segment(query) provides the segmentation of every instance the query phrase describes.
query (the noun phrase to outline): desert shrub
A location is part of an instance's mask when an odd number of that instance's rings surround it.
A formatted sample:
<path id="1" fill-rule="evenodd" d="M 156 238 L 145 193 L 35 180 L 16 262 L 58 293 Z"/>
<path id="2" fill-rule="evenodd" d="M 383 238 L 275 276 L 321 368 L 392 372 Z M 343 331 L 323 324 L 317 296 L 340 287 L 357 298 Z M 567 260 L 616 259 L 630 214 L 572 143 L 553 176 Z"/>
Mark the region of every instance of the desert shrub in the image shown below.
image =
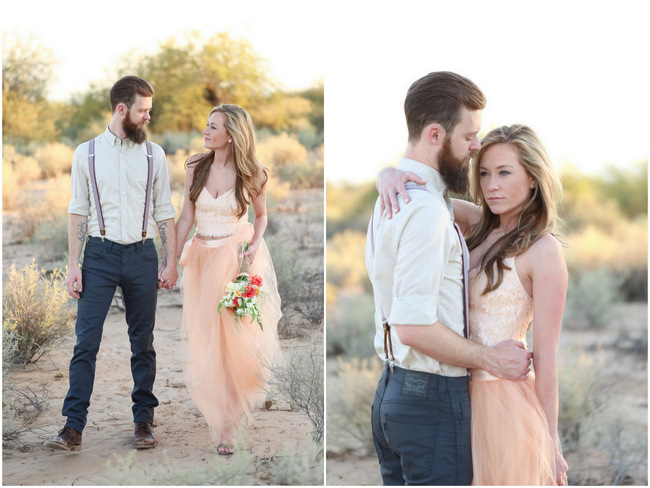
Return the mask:
<path id="1" fill-rule="evenodd" d="M 244 450 L 238 451 L 226 461 L 225 456 L 216 455 L 209 469 L 200 469 L 184 466 L 182 462 L 166 457 L 152 466 L 148 466 L 146 470 L 142 468 L 142 460 L 136 457 L 135 450 L 123 457 L 114 456 L 112 460 L 107 462 L 107 474 L 112 484 L 119 485 L 142 486 L 146 485 L 169 486 L 205 485 L 216 486 L 251 486 L 256 484 L 254 461 L 253 455 Z"/>
<path id="2" fill-rule="evenodd" d="M 629 405 L 619 402 L 613 402 L 602 406 L 586 419 L 587 427 L 580 446 L 583 456 L 598 452 L 605 454 L 605 462 L 602 470 L 604 474 L 603 484 L 615 486 L 619 485 L 638 484 L 633 482 L 645 476 L 647 482 L 647 465 L 648 461 L 647 444 L 647 428 L 642 428 L 640 423 L 632 424 L 631 419 L 635 418 L 636 411 Z"/>
<path id="3" fill-rule="evenodd" d="M 365 262 L 366 234 L 358 231 L 347 230 L 335 234 L 327 241 L 327 272 L 328 282 L 338 286 L 360 291 L 372 292 L 372 286 L 369 280 Z"/>
<path id="4" fill-rule="evenodd" d="M 576 276 L 572 276 L 568 286 L 567 297 L 563 321 L 566 326 L 573 327 L 583 326 L 601 329 L 608 325 L 613 317 L 613 305 L 620 301 L 619 288 L 621 281 L 617 274 L 605 268 L 592 271 L 584 271 Z"/>
<path id="5" fill-rule="evenodd" d="M 63 174 L 69 174 L 71 170 L 73 157 L 74 153 L 74 149 L 64 144 L 58 143 L 50 143 L 42 146 L 37 149 L 34 156 L 41 170 L 41 175 L 45 178 L 49 178 L 56 177 Z"/>
<path id="6" fill-rule="evenodd" d="M 581 440 L 589 427 L 589 420 L 599 406 L 596 397 L 599 388 L 598 381 L 598 370 L 601 365 L 582 351 L 573 349 L 564 352 L 559 361 L 558 370 L 558 387 L 559 395 L 558 428 L 563 450 L 568 453 L 579 448 Z"/>
<path id="7" fill-rule="evenodd" d="M 266 385 L 267 392 L 272 396 L 278 396 L 286 398 L 296 407 L 303 411 L 312 424 L 312 439 L 316 444 L 320 444 L 324 431 L 324 354 L 322 341 L 315 336 L 308 347 L 296 347 L 283 356 L 282 360 L 266 365 L 272 374 Z"/>
<path id="8" fill-rule="evenodd" d="M 316 148 L 323 145 L 324 141 L 324 132 L 317 132 L 314 128 L 310 127 L 299 131 L 297 136 L 300 143 L 304 146 L 309 150 Z"/>
<path id="9" fill-rule="evenodd" d="M 313 266 L 313 263 L 307 263 L 305 259 L 317 259 L 313 258 L 299 259 L 299 248 L 300 242 L 294 238 L 289 238 L 286 234 L 278 233 L 269 237 L 266 241 L 272 257 L 277 279 L 278 291 L 281 297 L 281 307 L 283 315 L 280 325 L 286 326 L 290 319 L 297 314 L 305 320 L 312 326 L 322 326 L 324 315 L 324 278 L 321 266 Z"/>
<path id="10" fill-rule="evenodd" d="M 273 173 L 271 173 L 266 186 L 267 198 L 267 208 L 274 208 L 278 203 L 287 199 L 291 192 L 291 183 L 287 181 L 282 181 Z"/>
<path id="11" fill-rule="evenodd" d="M 590 225 L 586 227 L 581 231 L 568 236 L 568 246 L 565 250 L 565 254 L 569 268 L 578 270 L 605 267 L 620 271 L 622 270 L 647 268 L 648 258 L 647 252 L 648 244 L 648 236 L 647 217 L 641 217 L 631 221 L 619 221 L 609 230 Z"/>
<path id="12" fill-rule="evenodd" d="M 58 262 L 63 260 L 67 257 L 68 247 L 68 215 L 66 214 L 59 218 L 46 222 L 36 228 L 32 238 L 32 242 L 37 245 L 39 262 L 44 263 Z"/>
<path id="13" fill-rule="evenodd" d="M 353 358 L 348 361 L 339 359 L 335 375 L 328 376 L 327 405 L 328 409 L 327 428 L 327 441 L 328 449 L 339 450 L 363 450 L 367 454 L 374 452 L 372 437 L 371 420 L 371 406 L 383 366 L 378 358 L 363 359 Z"/>
<path id="14" fill-rule="evenodd" d="M 32 186 L 19 194 L 16 200 L 20 215 L 20 223 L 22 227 L 22 232 L 25 237 L 31 238 L 39 227 L 45 224 L 67 218 L 67 210 L 71 196 L 70 175 L 64 175 L 55 179 L 51 179 Z"/>
<path id="15" fill-rule="evenodd" d="M 26 156 L 21 154 L 17 154 L 16 158 L 13 162 L 13 168 L 17 178 L 18 185 L 22 186 L 31 181 L 38 180 L 41 176 L 41 170 L 36 159 L 30 156 Z"/>
<path id="16" fill-rule="evenodd" d="M 278 168 L 307 161 L 307 150 L 297 139 L 284 132 L 279 135 L 273 135 L 259 141 L 257 145 L 257 154 L 260 161 L 263 165 L 268 166 L 272 169 Z"/>
<path id="17" fill-rule="evenodd" d="M 44 275 L 44 270 L 39 270 L 34 260 L 31 264 L 26 264 L 21 270 L 12 265 L 6 272 L 2 299 L 3 311 L 3 343 L 11 344 L 6 360 L 13 363 L 24 364 L 37 361 L 44 354 L 66 337 L 71 330 L 71 322 L 75 315 L 68 303 L 68 296 L 63 284 L 64 274 L 62 270 L 56 270 L 48 275 Z"/>
<path id="18" fill-rule="evenodd" d="M 324 183 L 324 165 L 322 160 L 317 160 L 298 163 L 278 168 L 275 172 L 282 181 L 289 182 L 292 188 L 322 188 Z"/>
<path id="19" fill-rule="evenodd" d="M 21 440 L 21 436 L 28 431 L 29 427 L 48 406 L 48 392 L 44 384 L 35 389 L 30 386 L 17 386 L 10 376 L 6 359 L 12 354 L 16 346 L 16 341 L 3 341 L 3 365 L 2 398 L 3 409 L 2 416 L 2 430 L 4 442 L 11 442 L 24 451 L 29 450 L 30 446 Z"/>
<path id="20" fill-rule="evenodd" d="M 3 159 L 2 168 L 2 203 L 4 211 L 15 209 L 15 202 L 18 191 L 18 178 L 10 163 L 5 163 Z"/>
<path id="21" fill-rule="evenodd" d="M 321 446 L 316 446 L 312 449 L 304 449 L 297 453 L 294 448 L 287 444 L 285 444 L 280 454 L 273 457 L 269 464 L 270 472 L 270 484 L 279 486 L 283 485 L 294 486 L 302 485 L 319 486 L 323 486 L 323 452 Z"/>
<path id="22" fill-rule="evenodd" d="M 246 450 L 237 450 L 235 454 L 227 459 L 223 456 L 216 455 L 209 468 L 188 467 L 181 461 L 164 456 L 163 460 L 143 469 L 142 460 L 137 458 L 135 450 L 124 457 L 115 456 L 107 462 L 107 477 L 111 484 L 137 486 L 151 485 L 164 486 L 190 486 L 197 485 L 220 486 L 287 485 L 303 485 L 314 486 L 323 485 L 323 452 L 316 447 L 312 449 L 305 449 L 298 453 L 290 445 L 285 445 L 280 453 L 269 458 L 257 458 Z"/>
<path id="23" fill-rule="evenodd" d="M 183 192 L 184 191 L 185 177 L 186 172 L 185 167 L 185 163 L 191 155 L 187 151 L 181 149 L 172 154 L 170 153 L 167 154 L 167 159 L 170 183 L 170 189 Z"/>
<path id="24" fill-rule="evenodd" d="M 327 354 L 332 355 L 342 355 L 346 357 L 359 357 L 364 358 L 374 354 L 374 344 L 375 326 L 374 317 L 375 307 L 373 295 L 362 293 L 352 292 L 345 290 L 340 290 L 337 294 L 335 306 L 327 312 Z"/>
<path id="25" fill-rule="evenodd" d="M 202 137 L 198 131 L 194 130 L 190 132 L 165 131 L 156 141 L 164 150 L 167 155 L 175 153 L 180 150 L 186 151 L 190 146 L 192 140 L 196 138 Z"/>

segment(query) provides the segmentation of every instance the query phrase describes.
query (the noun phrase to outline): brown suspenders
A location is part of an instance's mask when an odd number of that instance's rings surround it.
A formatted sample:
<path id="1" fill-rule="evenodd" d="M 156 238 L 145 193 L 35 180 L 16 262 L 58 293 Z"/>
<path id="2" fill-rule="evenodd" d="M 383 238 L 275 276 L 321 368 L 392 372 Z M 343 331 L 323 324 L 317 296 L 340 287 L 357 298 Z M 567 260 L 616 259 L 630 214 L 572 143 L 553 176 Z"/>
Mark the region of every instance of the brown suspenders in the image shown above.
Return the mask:
<path id="1" fill-rule="evenodd" d="M 104 241 L 105 235 L 105 226 L 100 202 L 95 170 L 95 139 L 93 138 L 89 143 L 89 149 L 88 160 L 90 181 L 92 185 L 99 227 L 102 241 Z M 146 141 L 146 146 L 148 166 L 148 172 L 145 199 L 145 203 L 142 232 L 142 242 L 144 243 L 146 238 L 152 186 L 153 174 L 153 149 L 150 141 Z"/>
<path id="2" fill-rule="evenodd" d="M 460 240 L 462 250 L 461 255 L 461 259 L 463 271 L 463 289 L 464 299 L 463 303 L 464 321 L 464 337 L 469 337 L 468 308 L 468 277 L 469 255 L 468 249 L 459 227 L 457 223 L 452 220 L 452 222 Z M 395 360 L 392 347 L 391 328 L 383 311 L 383 308 L 380 303 L 380 309 L 382 316 L 382 321 L 384 336 L 385 364 L 390 366 L 390 372 L 394 372 L 394 366 Z M 371 217 L 370 228 L 371 249 L 374 257 L 375 248 L 374 237 L 374 211 Z M 424 186 L 409 182 L 405 185 L 407 189 L 418 189 L 428 191 Z"/>

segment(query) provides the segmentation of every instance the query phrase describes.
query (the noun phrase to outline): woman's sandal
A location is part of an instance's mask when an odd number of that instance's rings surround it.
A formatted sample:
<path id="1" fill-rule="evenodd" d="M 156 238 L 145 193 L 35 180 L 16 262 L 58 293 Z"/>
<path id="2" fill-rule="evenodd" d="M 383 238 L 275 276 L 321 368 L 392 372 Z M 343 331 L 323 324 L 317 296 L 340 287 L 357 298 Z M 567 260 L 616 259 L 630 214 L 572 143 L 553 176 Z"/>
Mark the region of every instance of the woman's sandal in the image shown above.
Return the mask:
<path id="1" fill-rule="evenodd" d="M 234 454 L 234 452 L 233 447 L 228 444 L 224 443 L 219 443 L 217 447 L 217 453 L 220 455 L 230 455 Z"/>

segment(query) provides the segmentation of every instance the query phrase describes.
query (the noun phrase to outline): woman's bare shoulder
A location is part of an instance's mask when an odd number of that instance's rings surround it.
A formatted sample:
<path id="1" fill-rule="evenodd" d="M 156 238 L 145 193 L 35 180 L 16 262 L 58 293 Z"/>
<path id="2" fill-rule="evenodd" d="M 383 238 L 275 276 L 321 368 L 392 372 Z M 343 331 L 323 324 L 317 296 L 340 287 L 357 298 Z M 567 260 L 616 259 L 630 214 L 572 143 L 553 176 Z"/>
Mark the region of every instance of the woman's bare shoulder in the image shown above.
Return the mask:
<path id="1" fill-rule="evenodd" d="M 196 163 L 205 156 L 205 153 L 198 153 L 189 157 L 185 164 L 186 168 L 186 170 L 191 171 L 189 170 L 193 171 L 196 167 Z"/>

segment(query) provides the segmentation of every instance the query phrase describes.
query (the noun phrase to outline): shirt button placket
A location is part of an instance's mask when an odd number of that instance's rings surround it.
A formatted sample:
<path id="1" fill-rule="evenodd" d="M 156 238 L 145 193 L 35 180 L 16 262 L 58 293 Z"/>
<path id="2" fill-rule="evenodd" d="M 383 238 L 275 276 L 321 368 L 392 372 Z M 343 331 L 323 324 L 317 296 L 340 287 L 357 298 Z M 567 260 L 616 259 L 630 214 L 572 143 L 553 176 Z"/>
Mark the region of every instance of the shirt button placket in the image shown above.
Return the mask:
<path id="1" fill-rule="evenodd" d="M 126 213 L 128 208 L 128 201 L 126 192 L 128 185 L 126 175 L 127 158 L 126 153 L 128 148 L 128 144 L 122 144 L 120 156 L 120 183 L 119 187 L 120 191 L 120 206 L 121 216 L 120 220 L 121 224 L 121 234 L 123 243 L 129 243 L 127 236 L 127 217 Z"/>

